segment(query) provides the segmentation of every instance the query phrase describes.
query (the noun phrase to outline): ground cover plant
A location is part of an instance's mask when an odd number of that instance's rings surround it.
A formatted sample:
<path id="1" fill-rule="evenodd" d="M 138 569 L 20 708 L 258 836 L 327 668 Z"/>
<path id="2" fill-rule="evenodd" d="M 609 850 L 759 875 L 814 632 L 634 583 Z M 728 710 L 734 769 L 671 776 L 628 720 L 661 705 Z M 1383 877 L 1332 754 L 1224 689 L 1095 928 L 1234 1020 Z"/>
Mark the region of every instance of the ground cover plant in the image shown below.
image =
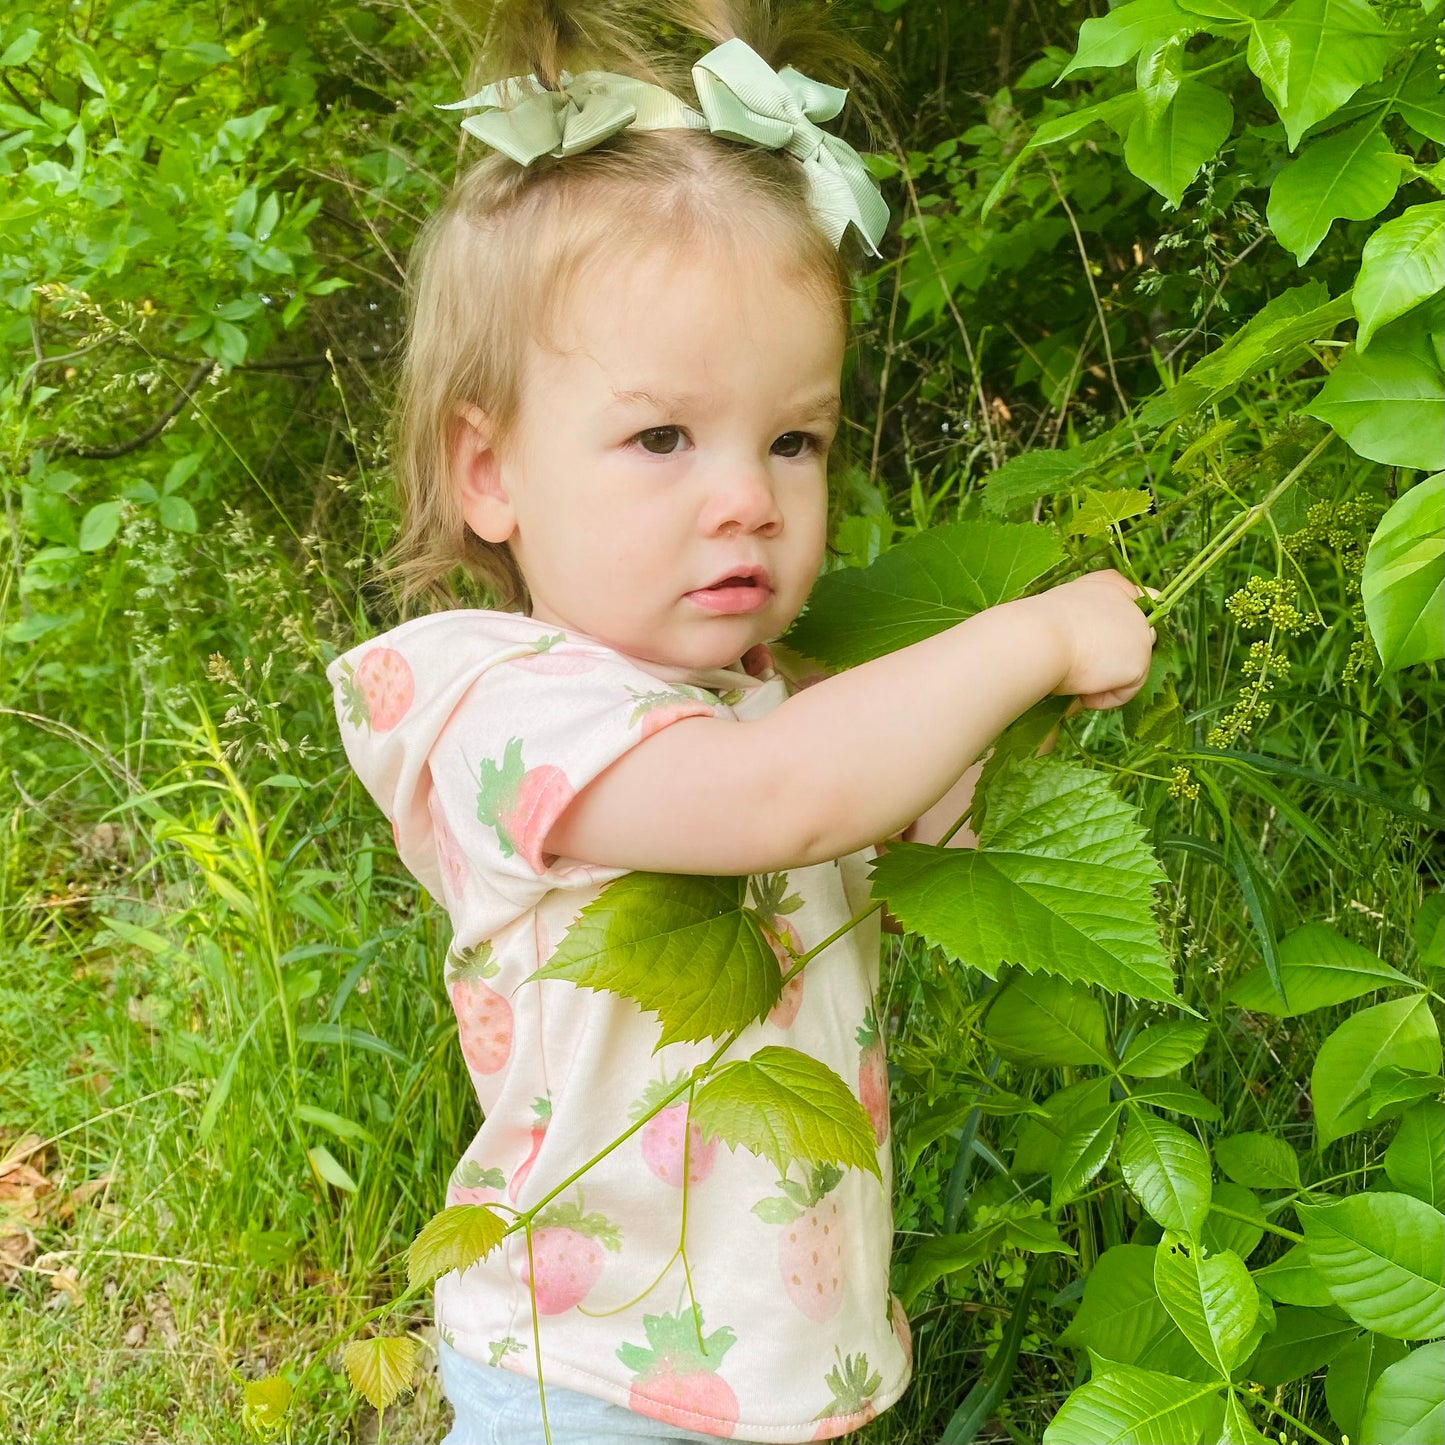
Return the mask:
<path id="1" fill-rule="evenodd" d="M 848 667 L 1089 566 L 1112 565 L 1156 588 L 1157 664 L 1146 691 L 1119 713 L 1068 717 L 1042 706 L 998 741 L 969 817 L 979 850 L 892 847 L 873 872 L 875 894 L 908 931 L 890 944 L 876 1028 L 888 1045 L 898 1229 L 895 1284 L 914 1328 L 915 1385 L 861 1440 L 1445 1440 L 1441 1078 L 1441 656 L 1445 651 L 1439 6 L 1347 0 L 1134 0 L 1120 7 L 879 1 L 856 15 L 900 81 L 870 154 L 897 217 L 882 264 L 861 279 L 830 566 L 785 645 L 827 667 Z M 322 667 L 339 649 L 395 620 L 391 591 L 368 572 L 393 528 L 383 421 L 407 245 L 458 161 L 455 129 L 433 103 L 463 94 L 449 17 L 402 4 L 350 4 L 299 20 L 289 7 L 98 3 L 86 10 L 16 6 L 0 22 L 0 262 L 5 513 L 0 666 L 0 1319 L 0 1425 L 8 1439 L 440 1437 L 424 1286 L 529 1219 L 477 1207 L 431 1216 L 473 1122 L 444 980 L 445 919 L 394 860 L 386 826 L 343 764 Z M 743 881 L 630 876 L 605 895 L 553 965 L 582 986 L 616 988 L 718 1044 L 777 999 L 780 928 Z M 875 1134 L 862 1081 L 816 1077 L 788 1050 L 768 1050 L 649 1101 L 653 1116 L 689 1095 L 694 1123 L 725 1146 L 769 1148 L 809 1210 L 839 1169 L 869 1166 Z M 692 889 L 742 943 L 711 955 L 744 1003 L 683 1019 L 644 989 L 646 948 L 589 950 L 588 937 L 685 902 Z M 840 1361 L 837 1392 L 867 1415 L 867 1365 Z M 698 995 L 711 998 L 706 950 L 692 949 Z"/>

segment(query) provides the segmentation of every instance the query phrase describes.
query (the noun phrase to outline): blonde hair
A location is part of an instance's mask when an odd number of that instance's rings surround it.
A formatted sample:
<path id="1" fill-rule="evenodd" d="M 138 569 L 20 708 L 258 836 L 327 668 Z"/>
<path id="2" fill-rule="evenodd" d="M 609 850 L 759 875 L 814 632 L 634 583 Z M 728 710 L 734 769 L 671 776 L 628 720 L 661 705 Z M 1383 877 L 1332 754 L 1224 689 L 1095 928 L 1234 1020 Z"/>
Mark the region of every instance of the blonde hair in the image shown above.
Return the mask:
<path id="1" fill-rule="evenodd" d="M 400 583 L 403 604 L 419 596 L 456 606 L 455 574 L 460 567 L 498 609 L 528 609 L 526 582 L 508 546 L 485 542 L 465 527 L 450 467 L 450 433 L 460 409 L 470 404 L 485 413 L 500 444 L 516 419 L 525 347 L 546 339 L 571 286 L 598 255 L 636 257 L 660 246 L 681 248 L 697 237 L 758 247 L 837 309 L 847 331 L 851 258 L 833 246 L 809 210 L 800 163 L 790 156 L 681 130 L 626 131 L 588 152 L 558 160 L 545 156 L 526 168 L 493 151 L 470 166 L 417 236 L 408 277 L 408 325 L 394 428 L 393 454 L 402 524 L 382 568 Z M 560 70 L 608 69 L 662 85 L 691 100 L 685 60 L 650 49 L 640 37 L 649 18 L 636 3 L 609 9 L 609 0 L 562 6 L 555 0 L 512 0 L 494 7 L 472 86 L 528 71 L 554 86 Z M 789 63 L 822 81 L 881 81 L 876 65 L 856 43 L 828 31 L 817 11 L 796 6 L 776 14 L 764 0 L 663 0 L 662 27 L 679 25 L 716 43 L 739 35 L 776 68 Z"/>

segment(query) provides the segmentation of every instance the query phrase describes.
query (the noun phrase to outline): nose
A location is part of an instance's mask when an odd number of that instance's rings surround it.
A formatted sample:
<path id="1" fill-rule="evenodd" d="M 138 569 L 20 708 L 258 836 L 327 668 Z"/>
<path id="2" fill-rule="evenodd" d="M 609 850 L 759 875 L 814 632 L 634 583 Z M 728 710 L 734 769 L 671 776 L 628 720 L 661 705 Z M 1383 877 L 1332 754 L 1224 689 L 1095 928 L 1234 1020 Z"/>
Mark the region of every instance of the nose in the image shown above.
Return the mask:
<path id="1" fill-rule="evenodd" d="M 709 495 L 703 519 L 707 533 L 729 534 L 738 529 L 746 533 L 758 532 L 766 536 L 774 536 L 783 527 L 783 518 L 774 481 L 766 466 L 755 460 L 726 462 Z"/>

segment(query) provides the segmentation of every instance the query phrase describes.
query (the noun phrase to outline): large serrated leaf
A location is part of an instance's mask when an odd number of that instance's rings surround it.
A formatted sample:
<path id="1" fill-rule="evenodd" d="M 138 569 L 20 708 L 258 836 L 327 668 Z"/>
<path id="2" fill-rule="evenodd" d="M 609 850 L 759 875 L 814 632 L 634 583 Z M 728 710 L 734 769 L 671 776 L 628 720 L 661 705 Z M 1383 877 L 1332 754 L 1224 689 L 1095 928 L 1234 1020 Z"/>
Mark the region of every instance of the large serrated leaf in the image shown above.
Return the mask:
<path id="1" fill-rule="evenodd" d="M 1361 578 L 1361 590 L 1368 626 L 1386 672 L 1417 663 L 1438 661 L 1445 653 L 1445 473 L 1437 473 L 1413 486 L 1386 511 L 1369 545 Z"/>
<path id="2" fill-rule="evenodd" d="M 1445 1217 L 1419 1199 L 1404 1194 L 1373 1192 L 1345 1197 L 1329 1205 L 1296 1205 L 1314 1268 L 1326 1283 L 1336 1304 L 1361 1326 L 1396 1339 L 1432 1338 L 1445 1330 Z"/>
<path id="3" fill-rule="evenodd" d="M 1227 1381 L 1257 1320 L 1259 1305 L 1257 1290 L 1242 1259 L 1230 1250 L 1207 1256 L 1199 1243 L 1180 1233 L 1167 1230 L 1156 1250 L 1154 1269 L 1155 1290 L 1168 1313 L 1201 1357 Z"/>
<path id="4" fill-rule="evenodd" d="M 747 879 L 665 874 L 636 871 L 614 880 L 581 912 L 546 965 L 531 977 L 567 980 L 579 986 L 623 995 L 659 1017 L 663 1027 L 658 1045 L 720 1037 L 763 1016 L 775 1005 L 782 987 L 777 960 L 754 914 L 744 906 Z"/>
<path id="5" fill-rule="evenodd" d="M 415 1288 L 454 1270 L 464 1270 L 481 1261 L 501 1242 L 507 1227 L 505 1220 L 486 1205 L 459 1205 L 448 1207 L 432 1217 L 421 1229 L 408 1250 L 408 1281 Z"/>
<path id="6" fill-rule="evenodd" d="M 1210 1425 L 1221 1420 L 1222 1403 L 1218 1381 L 1200 1383 L 1119 1364 L 1071 1393 L 1044 1433 L 1043 1445 L 1161 1445 L 1197 1445 Z"/>
<path id="7" fill-rule="evenodd" d="M 984 509 L 990 513 L 1002 514 L 1068 490 L 1083 482 L 1108 477 L 1119 454 L 1137 451 L 1137 441 L 1126 432 L 1113 431 L 1068 449 L 1030 451 L 1011 458 L 987 478 L 983 493 Z"/>
<path id="8" fill-rule="evenodd" d="M 895 545 L 866 568 L 845 568 L 820 576 L 809 598 L 806 610 L 782 639 L 788 646 L 831 667 L 848 668 L 928 638 L 991 606 L 1022 596 L 1037 578 L 1063 559 L 1063 549 L 1049 529 L 990 521 L 967 521 L 931 528 Z"/>
<path id="9" fill-rule="evenodd" d="M 1212 1192 L 1208 1152 L 1192 1134 L 1147 1112 L 1134 1112 L 1125 1127 L 1119 1154 L 1120 1165 L 1129 1187 L 1151 1217 L 1168 1230 L 1175 1230 L 1198 1240 L 1208 1212 Z"/>
<path id="10" fill-rule="evenodd" d="M 1409 1355 L 1385 1369 L 1370 1392 L 1361 1426 L 1361 1438 L 1365 1445 L 1438 1445 L 1445 1437 L 1445 1342 L 1432 1342 L 1416 1349 Z"/>
<path id="11" fill-rule="evenodd" d="M 1020 761 L 1004 771 L 990 789 L 978 850 L 895 843 L 872 867 L 872 898 L 883 900 L 903 926 L 967 964 L 993 976 L 1005 962 L 1141 997 L 1177 1002 L 1172 973 L 1153 912 L 1153 889 L 1166 878 L 1140 827 L 1136 810 L 1117 796 L 1102 776 L 1071 763 L 1041 759 Z"/>
<path id="12" fill-rule="evenodd" d="M 806 1165 L 825 1164 L 859 1168 L 881 1178 L 875 1138 L 869 1116 L 844 1081 L 821 1061 L 793 1049 L 769 1045 L 746 1059 L 723 1064 L 696 1089 L 690 1117 L 703 1136 L 715 1135 L 734 1150 L 740 1146 L 771 1161 L 784 1175 L 793 1161 Z"/>
<path id="13" fill-rule="evenodd" d="M 1423 1072 L 1437 1068 L 1440 1061 L 1440 1036 L 1425 993 L 1364 1008 L 1345 1019 L 1319 1046 L 1311 1076 L 1311 1094 L 1319 1147 L 1369 1126 L 1368 1106 L 1371 1080 L 1382 1067 L 1391 1066 Z"/>
<path id="14" fill-rule="evenodd" d="M 343 1351 L 343 1364 L 351 1384 L 377 1410 L 384 1410 L 404 1391 L 410 1388 L 415 1374 L 418 1344 L 408 1337 L 377 1337 L 370 1339 L 350 1342 Z"/>
<path id="15" fill-rule="evenodd" d="M 1292 931 L 1277 945 L 1281 980 L 1285 987 L 1289 1004 L 1282 1003 L 1264 967 L 1252 968 L 1229 989 L 1228 1000 L 1236 1006 L 1281 1017 L 1291 1017 L 1331 1005 L 1346 1002 L 1392 984 L 1419 987 L 1409 976 L 1390 966 L 1370 950 L 1343 937 L 1327 925 L 1315 921 Z"/>

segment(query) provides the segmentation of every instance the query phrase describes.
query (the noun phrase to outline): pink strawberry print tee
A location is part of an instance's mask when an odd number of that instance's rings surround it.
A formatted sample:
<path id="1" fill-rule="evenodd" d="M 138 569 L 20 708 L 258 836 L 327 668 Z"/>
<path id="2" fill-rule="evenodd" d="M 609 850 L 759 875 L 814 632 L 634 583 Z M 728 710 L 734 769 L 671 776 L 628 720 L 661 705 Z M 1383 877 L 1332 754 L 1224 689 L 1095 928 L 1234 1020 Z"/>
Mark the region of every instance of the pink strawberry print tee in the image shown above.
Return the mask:
<path id="1" fill-rule="evenodd" d="M 460 1049 L 485 1120 L 451 1175 L 445 1202 L 531 1207 L 649 1111 L 713 1046 L 676 1043 L 657 1050 L 660 1021 L 631 1001 L 559 980 L 526 981 L 548 960 L 582 909 L 624 873 L 547 853 L 548 830 L 577 792 L 637 743 L 683 719 L 704 715 L 753 720 L 785 701 L 793 690 L 762 645 L 736 666 L 695 673 L 626 656 L 590 637 L 512 613 L 458 609 L 415 620 L 348 651 L 329 667 L 343 743 L 355 770 L 390 821 L 402 862 L 448 912 L 454 933 L 439 980 L 456 1014 Z M 541 1211 L 533 1227 L 531 1258 L 520 1232 L 476 1267 L 440 1279 L 435 1297 L 441 1334 L 463 1355 L 535 1378 L 534 1309 L 544 1379 L 684 1429 L 731 1439 L 785 1442 L 829 1439 L 857 1428 L 900 1397 L 912 1368 L 907 1318 L 887 1287 L 892 1228 L 886 1067 L 876 999 L 880 940 L 877 914 L 823 951 L 733 1048 L 737 1058 L 770 1044 L 798 1048 L 824 1061 L 854 1089 L 872 1121 L 884 1183 L 857 1170 L 775 1166 L 702 1135 L 682 1102 L 664 1109 Z M 749 878 L 745 898 L 784 968 L 866 905 L 872 847 L 833 862 Z M 686 1198 L 686 1260 L 700 1319 L 692 1313 L 680 1243 Z"/>

